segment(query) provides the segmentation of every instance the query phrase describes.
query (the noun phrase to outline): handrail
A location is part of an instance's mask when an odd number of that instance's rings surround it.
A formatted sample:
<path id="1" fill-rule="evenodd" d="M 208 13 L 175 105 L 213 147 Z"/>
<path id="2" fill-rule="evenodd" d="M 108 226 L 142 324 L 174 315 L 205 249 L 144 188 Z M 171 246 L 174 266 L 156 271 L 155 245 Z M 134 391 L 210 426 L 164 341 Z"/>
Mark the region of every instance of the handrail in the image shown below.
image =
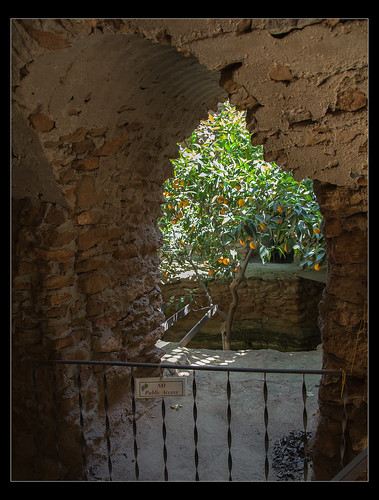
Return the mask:
<path id="1" fill-rule="evenodd" d="M 268 368 L 237 367 L 208 365 L 191 365 L 168 363 L 131 362 L 95 360 L 33 360 L 33 363 L 40 364 L 72 364 L 95 365 L 106 365 L 130 367 L 141 367 L 169 369 L 194 370 L 219 371 L 239 372 L 262 373 L 276 373 L 299 374 L 341 375 L 341 370 L 337 369 L 333 370 L 325 369 L 300 369 Z"/>
<path id="2" fill-rule="evenodd" d="M 368 447 L 361 452 L 346 466 L 335 476 L 330 481 L 354 481 L 367 470 Z"/>

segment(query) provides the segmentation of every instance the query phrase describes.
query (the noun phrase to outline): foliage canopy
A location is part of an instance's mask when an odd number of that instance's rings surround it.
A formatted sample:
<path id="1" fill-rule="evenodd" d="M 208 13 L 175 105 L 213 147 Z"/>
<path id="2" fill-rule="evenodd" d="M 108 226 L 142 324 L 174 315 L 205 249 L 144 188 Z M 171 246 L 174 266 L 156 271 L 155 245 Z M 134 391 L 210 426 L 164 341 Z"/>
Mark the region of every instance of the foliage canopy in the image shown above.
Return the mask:
<path id="1" fill-rule="evenodd" d="M 194 265 L 201 271 L 213 277 L 217 276 L 229 281 L 238 273 L 243 248 L 255 248 L 263 263 L 271 260 L 274 251 L 284 256 L 293 251 L 300 257 L 300 266 L 312 266 L 319 271 L 324 264 L 326 257 L 325 242 L 320 230 L 322 218 L 313 190 L 312 180 L 305 179 L 298 183 L 290 172 L 286 172 L 276 164 L 265 162 L 263 158 L 263 147 L 251 145 L 251 137 L 246 127 L 245 112 L 238 111 L 227 102 L 219 106 L 218 112 L 209 116 L 207 121 L 202 121 L 187 141 L 179 146 L 179 157 L 173 161 L 175 177 L 165 181 L 163 213 L 159 226 L 163 234 L 164 244 L 160 251 L 162 277 L 171 278 Z"/>

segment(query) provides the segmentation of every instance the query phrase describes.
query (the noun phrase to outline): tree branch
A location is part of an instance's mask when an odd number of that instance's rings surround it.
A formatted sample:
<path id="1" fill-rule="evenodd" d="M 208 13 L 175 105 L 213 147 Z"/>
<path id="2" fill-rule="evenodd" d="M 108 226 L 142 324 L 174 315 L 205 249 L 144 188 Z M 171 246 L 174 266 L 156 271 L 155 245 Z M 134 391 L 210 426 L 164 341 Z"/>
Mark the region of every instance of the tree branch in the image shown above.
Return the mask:
<path id="1" fill-rule="evenodd" d="M 190 256 L 187 253 L 187 258 L 189 262 L 194 270 L 197 278 L 199 282 L 203 287 L 209 301 L 211 307 L 212 305 L 213 307 L 213 302 L 210 294 L 202 278 L 199 274 L 197 269 Z"/>
<path id="2" fill-rule="evenodd" d="M 226 322 L 225 334 L 224 347 L 223 345 L 224 350 L 230 350 L 231 340 L 231 333 L 233 320 L 235 311 L 238 305 L 238 295 L 237 290 L 244 277 L 245 272 L 249 261 L 252 255 L 254 250 L 250 249 L 246 257 L 242 267 L 239 268 L 238 277 L 233 280 L 230 286 L 230 290 L 232 295 L 232 301 L 229 308 L 228 316 Z"/>

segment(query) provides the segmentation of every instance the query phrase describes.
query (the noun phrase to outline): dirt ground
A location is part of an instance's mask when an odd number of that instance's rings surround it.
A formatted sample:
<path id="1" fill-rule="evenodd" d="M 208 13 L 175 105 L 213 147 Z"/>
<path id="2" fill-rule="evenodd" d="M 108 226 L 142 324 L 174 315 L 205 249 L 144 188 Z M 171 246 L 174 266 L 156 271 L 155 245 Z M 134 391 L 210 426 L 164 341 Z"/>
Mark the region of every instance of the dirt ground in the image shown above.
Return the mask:
<path id="1" fill-rule="evenodd" d="M 231 394 L 231 431 L 232 481 L 264 481 L 265 450 L 264 445 L 265 432 L 264 421 L 263 373 L 240 373 L 230 372 Z M 227 391 L 227 372 L 196 371 L 197 392 L 198 472 L 200 481 L 229 481 L 228 460 Z M 317 350 L 302 352 L 281 352 L 274 350 L 247 350 L 231 351 L 179 348 L 177 344 L 160 342 L 160 346 L 166 351 L 163 361 L 168 363 L 202 365 L 219 365 L 229 367 L 286 368 L 321 369 L 321 345 Z M 169 481 L 195 481 L 195 457 L 192 381 L 194 372 L 188 370 L 172 369 L 164 371 L 164 376 L 177 375 L 187 377 L 187 397 L 164 397 L 166 430 L 167 472 Z M 272 467 L 271 455 L 275 440 L 295 429 L 303 430 L 302 376 L 291 374 L 267 374 L 268 396 L 268 432 L 270 445 L 268 455 L 270 465 L 269 480 L 275 481 L 277 477 Z M 144 400 L 136 399 L 137 411 L 145 407 L 136 423 L 136 437 L 138 452 L 139 481 L 164 481 L 164 443 L 162 435 L 162 398 Z M 129 418 L 130 425 L 126 426 L 123 432 L 111 436 L 112 452 L 112 481 L 136 481 L 132 424 Z M 319 375 L 306 375 L 308 424 L 307 431 L 315 430 L 316 421 Z M 107 461 L 105 458 L 90 466 L 89 480 L 109 480 Z"/>

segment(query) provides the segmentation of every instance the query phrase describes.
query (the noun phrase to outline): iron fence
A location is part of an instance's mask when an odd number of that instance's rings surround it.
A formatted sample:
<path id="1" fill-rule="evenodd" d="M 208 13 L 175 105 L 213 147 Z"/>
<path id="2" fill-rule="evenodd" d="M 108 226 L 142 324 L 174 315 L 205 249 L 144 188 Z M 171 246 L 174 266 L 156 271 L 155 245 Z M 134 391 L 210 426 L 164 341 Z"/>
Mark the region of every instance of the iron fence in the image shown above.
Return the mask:
<path id="1" fill-rule="evenodd" d="M 301 376 L 302 419 L 304 452 L 303 465 L 303 480 L 308 481 L 309 461 L 307 428 L 308 423 L 306 375 L 332 376 L 341 382 L 341 394 L 342 404 L 340 454 L 340 470 L 344 465 L 345 443 L 345 432 L 347 420 L 346 406 L 347 396 L 345 373 L 338 370 L 318 370 L 238 367 L 163 363 L 152 363 L 109 361 L 57 360 L 53 361 L 41 361 L 33 363 L 33 382 L 35 406 L 35 440 L 40 450 L 43 437 L 41 430 L 40 417 L 41 394 L 39 390 L 37 374 L 39 367 L 49 365 L 52 369 L 52 412 L 54 441 L 59 478 L 63 479 L 60 445 L 61 437 L 58 432 L 56 411 L 58 394 L 57 389 L 56 369 L 58 365 L 76 365 L 76 380 L 79 440 L 81 444 L 82 480 L 90 480 L 87 459 L 87 447 L 85 428 L 85 411 L 82 394 L 82 367 L 88 365 L 95 366 L 97 371 L 102 370 L 102 382 L 105 418 L 104 426 L 105 430 L 104 437 L 106 444 L 107 477 L 101 479 L 110 481 L 114 480 L 112 452 L 113 446 L 109 411 L 107 369 L 111 367 L 121 367 L 130 369 L 130 388 L 125 390 L 130 392 L 131 406 L 131 432 L 134 467 L 134 480 L 140 480 L 139 447 L 138 443 L 136 399 L 137 399 L 135 370 L 141 368 L 154 368 L 162 376 L 163 370 L 182 370 L 192 372 L 192 384 L 193 446 L 193 479 L 198 482 L 202 476 L 199 464 L 198 392 L 198 383 L 196 374 L 201 371 L 226 373 L 225 397 L 227 429 L 225 440 L 227 455 L 226 467 L 229 481 L 233 481 L 233 439 L 231 423 L 234 415 L 238 410 L 232 406 L 232 393 L 231 374 L 238 373 L 263 374 L 263 383 L 261 388 L 263 401 L 261 426 L 263 424 L 264 457 L 262 457 L 262 468 L 264 472 L 264 479 L 268 480 L 270 468 L 269 451 L 270 438 L 269 433 L 270 410 L 269 405 L 269 386 L 267 374 L 293 374 Z M 161 415 L 162 479 L 167 482 L 170 477 L 168 463 L 169 447 L 167 437 L 165 397 L 161 397 Z M 126 480 L 121 477 L 115 480 Z M 157 430 L 160 426 L 156 422 Z"/>

